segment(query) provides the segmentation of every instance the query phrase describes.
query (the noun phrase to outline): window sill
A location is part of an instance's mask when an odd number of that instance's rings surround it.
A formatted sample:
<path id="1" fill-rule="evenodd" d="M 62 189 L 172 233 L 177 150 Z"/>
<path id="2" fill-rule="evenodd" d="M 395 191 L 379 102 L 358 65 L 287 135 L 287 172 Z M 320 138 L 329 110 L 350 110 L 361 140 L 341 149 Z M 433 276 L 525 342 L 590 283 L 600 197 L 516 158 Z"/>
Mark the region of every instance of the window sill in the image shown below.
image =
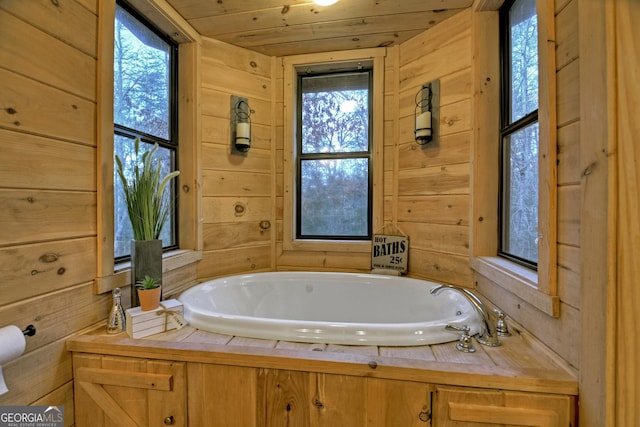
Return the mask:
<path id="1" fill-rule="evenodd" d="M 482 256 L 484 257 L 474 257 L 471 261 L 471 266 L 474 271 L 489 279 L 498 286 L 524 300 L 541 311 L 553 317 L 559 317 L 559 304 L 560 300 L 558 296 L 548 295 L 538 290 L 538 274 L 534 271 L 502 258 L 496 257 Z"/>
<path id="2" fill-rule="evenodd" d="M 371 241 L 343 241 L 321 240 L 292 240 L 294 241 L 285 242 L 284 246 L 285 250 L 315 252 L 358 252 L 362 253 L 371 252 Z"/>
<path id="3" fill-rule="evenodd" d="M 125 262 L 116 265 L 112 275 L 95 279 L 94 284 L 95 293 L 100 294 L 108 292 L 117 287 L 123 287 L 131 285 L 131 267 L 130 262 Z M 202 252 L 191 250 L 174 250 L 163 254 L 163 273 L 179 268 L 198 261 L 202 258 Z"/>

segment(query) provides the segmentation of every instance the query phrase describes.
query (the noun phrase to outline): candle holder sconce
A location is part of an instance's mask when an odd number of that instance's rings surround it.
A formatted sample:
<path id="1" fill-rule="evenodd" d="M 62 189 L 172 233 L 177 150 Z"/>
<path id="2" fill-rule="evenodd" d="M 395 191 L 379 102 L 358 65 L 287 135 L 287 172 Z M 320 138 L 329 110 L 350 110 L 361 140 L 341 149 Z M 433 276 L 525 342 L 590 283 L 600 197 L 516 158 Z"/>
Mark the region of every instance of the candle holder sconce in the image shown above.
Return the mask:
<path id="1" fill-rule="evenodd" d="M 233 95 L 231 97 L 231 103 L 230 120 L 231 118 L 230 134 L 232 153 L 241 154 L 245 154 L 249 151 L 251 144 L 251 111 L 247 98 Z"/>
<path id="2" fill-rule="evenodd" d="M 420 145 L 425 145 L 430 142 L 437 142 L 439 135 L 439 95 L 440 91 L 439 84 L 439 80 L 435 80 L 428 83 L 424 84 L 416 94 L 415 99 L 414 122 L 414 129 L 415 141 Z"/>

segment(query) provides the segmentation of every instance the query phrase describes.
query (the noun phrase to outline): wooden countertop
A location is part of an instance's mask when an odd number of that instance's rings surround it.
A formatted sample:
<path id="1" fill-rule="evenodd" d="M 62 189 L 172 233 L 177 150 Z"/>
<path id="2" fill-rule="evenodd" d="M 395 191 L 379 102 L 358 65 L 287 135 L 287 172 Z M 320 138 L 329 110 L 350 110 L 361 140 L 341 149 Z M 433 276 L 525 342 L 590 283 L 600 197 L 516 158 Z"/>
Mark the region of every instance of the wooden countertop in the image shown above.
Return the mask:
<path id="1" fill-rule="evenodd" d="M 357 346 L 299 343 L 228 336 L 195 329 L 189 326 L 141 339 L 131 339 L 126 333 L 106 335 L 104 324 L 85 334 L 70 338 L 67 342 L 68 351 L 109 355 L 275 369 L 280 369 L 363 376 L 438 384 L 572 395 L 578 395 L 578 383 L 574 373 L 542 345 L 526 333 L 517 331 L 510 337 L 501 337 L 502 345 L 498 347 L 488 347 L 478 344 L 474 338 L 475 353 L 464 353 L 457 350 L 455 342 L 428 346 L 398 347 Z"/>

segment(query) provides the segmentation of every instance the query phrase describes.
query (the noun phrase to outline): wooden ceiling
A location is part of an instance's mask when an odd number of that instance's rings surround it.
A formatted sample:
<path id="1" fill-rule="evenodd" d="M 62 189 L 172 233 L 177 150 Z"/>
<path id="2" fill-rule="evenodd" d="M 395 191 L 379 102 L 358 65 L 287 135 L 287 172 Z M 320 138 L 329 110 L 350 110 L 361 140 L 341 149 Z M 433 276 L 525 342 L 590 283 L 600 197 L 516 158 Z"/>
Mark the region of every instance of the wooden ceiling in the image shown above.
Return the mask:
<path id="1" fill-rule="evenodd" d="M 471 5 L 474 0 L 340 0 L 332 6 L 319 6 L 309 0 L 168 0 L 168 2 L 202 35 L 272 56 L 282 56 L 298 54 L 387 46 L 399 44 L 428 29 Z"/>

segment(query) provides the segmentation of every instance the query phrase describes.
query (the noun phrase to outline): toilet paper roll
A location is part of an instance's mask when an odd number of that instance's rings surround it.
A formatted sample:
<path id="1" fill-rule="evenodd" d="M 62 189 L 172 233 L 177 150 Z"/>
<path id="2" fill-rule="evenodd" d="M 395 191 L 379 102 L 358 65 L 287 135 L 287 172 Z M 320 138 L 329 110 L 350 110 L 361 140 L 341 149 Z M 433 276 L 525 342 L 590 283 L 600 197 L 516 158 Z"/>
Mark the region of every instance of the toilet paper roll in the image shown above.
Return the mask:
<path id="1" fill-rule="evenodd" d="M 26 345 L 26 341 L 21 329 L 14 325 L 10 325 L 2 328 L 0 328 L 0 395 L 1 395 L 9 391 L 4 380 L 2 369 L 3 365 L 15 359 L 24 353 Z"/>

